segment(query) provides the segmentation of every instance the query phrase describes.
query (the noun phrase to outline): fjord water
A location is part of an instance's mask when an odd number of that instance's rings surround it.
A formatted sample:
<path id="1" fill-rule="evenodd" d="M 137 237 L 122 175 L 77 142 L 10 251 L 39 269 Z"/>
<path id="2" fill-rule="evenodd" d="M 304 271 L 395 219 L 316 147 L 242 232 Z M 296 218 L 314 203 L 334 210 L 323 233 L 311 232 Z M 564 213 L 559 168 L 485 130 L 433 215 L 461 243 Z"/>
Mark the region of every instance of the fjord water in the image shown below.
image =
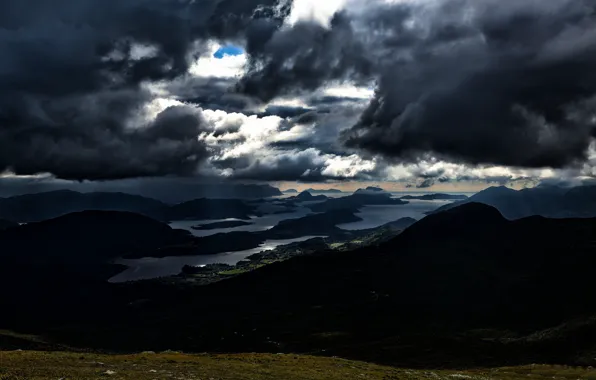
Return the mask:
<path id="1" fill-rule="evenodd" d="M 127 260 L 121 259 L 115 262 L 130 267 L 109 280 L 111 282 L 124 282 L 155 278 L 179 274 L 184 265 L 196 266 L 220 263 L 234 265 L 252 254 L 268 250 L 272 250 L 279 246 L 296 242 L 304 241 L 317 236 L 306 236 L 295 239 L 279 240 L 268 240 L 259 247 L 242 251 L 228 252 L 212 255 L 204 255 L 158 258 L 147 258 Z M 407 205 L 364 206 L 356 215 L 363 219 L 357 222 L 337 225 L 340 229 L 355 230 L 374 228 L 401 218 L 410 217 L 418 220 L 424 217 L 426 212 L 434 210 L 451 201 L 433 201 L 411 200 Z M 250 225 L 231 228 L 224 228 L 209 230 L 193 230 L 192 226 L 234 219 L 216 220 L 193 220 L 175 221 L 169 224 L 173 228 L 187 230 L 199 237 L 235 231 L 263 231 L 271 228 L 281 221 L 289 219 L 301 218 L 311 213 L 307 207 L 300 207 L 294 211 L 287 213 L 266 215 L 252 218 Z M 406 194 L 398 194 L 402 196 Z"/>
<path id="2" fill-rule="evenodd" d="M 230 228 L 221 228 L 209 230 L 195 230 L 190 227 L 194 226 L 218 222 L 238 220 L 233 218 L 214 220 L 192 220 L 174 221 L 170 223 L 171 228 L 187 230 L 197 237 L 201 237 L 213 235 L 219 233 L 226 233 L 236 231 L 244 231 L 255 232 L 268 230 L 281 221 L 288 219 L 294 219 L 303 217 L 311 213 L 311 211 L 305 207 L 301 207 L 296 210 L 288 213 L 278 214 L 268 214 L 261 217 L 256 217 L 246 221 L 252 223 L 249 225 Z"/>
<path id="3" fill-rule="evenodd" d="M 364 206 L 356 215 L 362 219 L 361 221 L 338 225 L 339 228 L 347 230 L 358 230 L 375 228 L 387 223 L 395 221 L 399 219 L 408 217 L 419 220 L 424 217 L 426 212 L 432 211 L 446 204 L 451 203 L 451 201 L 442 201 L 436 200 L 432 201 L 414 200 L 410 200 L 408 204 L 402 205 L 372 205 Z"/>
<path id="4" fill-rule="evenodd" d="M 280 240 L 269 240 L 256 248 L 234 252 L 229 252 L 212 255 L 182 256 L 177 256 L 161 258 L 146 258 L 129 260 L 121 258 L 114 263 L 128 266 L 128 269 L 111 278 L 109 282 L 114 283 L 156 278 L 179 274 L 185 265 L 196 266 L 200 266 L 210 264 L 227 264 L 234 265 L 240 261 L 253 254 L 274 249 L 279 246 L 308 240 L 319 236 L 305 236 L 300 238 Z"/>

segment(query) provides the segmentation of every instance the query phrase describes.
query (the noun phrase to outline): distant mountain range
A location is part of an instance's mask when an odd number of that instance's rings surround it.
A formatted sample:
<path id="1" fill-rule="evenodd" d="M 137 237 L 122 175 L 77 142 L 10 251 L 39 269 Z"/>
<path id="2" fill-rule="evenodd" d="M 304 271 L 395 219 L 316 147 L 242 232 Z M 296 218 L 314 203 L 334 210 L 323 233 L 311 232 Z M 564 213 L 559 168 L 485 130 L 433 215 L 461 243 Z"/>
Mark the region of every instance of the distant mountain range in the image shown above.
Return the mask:
<path id="1" fill-rule="evenodd" d="M 277 188 L 267 184 L 246 184 L 226 182 L 205 183 L 191 179 L 175 178 L 149 178 L 127 181 L 117 181 L 97 182 L 92 185 L 76 182 L 65 184 L 46 182 L 29 183 L 25 186 L 5 180 L 0 187 L 0 197 L 10 197 L 30 193 L 33 188 L 35 193 L 44 193 L 67 190 L 83 193 L 123 193 L 155 199 L 168 204 L 175 204 L 201 198 L 222 199 L 255 199 L 272 197 L 282 195 L 281 191 Z"/>
<path id="2" fill-rule="evenodd" d="M 390 194 L 383 189 L 379 187 L 376 187 L 370 186 L 365 188 L 361 188 L 357 190 L 352 194 L 357 195 L 361 194 L 370 195 L 378 195 L 385 194 L 389 195 Z"/>
<path id="3" fill-rule="evenodd" d="M 320 202 L 307 206 L 315 212 L 322 212 L 341 209 L 357 210 L 366 205 L 387 205 L 406 204 L 406 201 L 392 198 L 391 194 L 380 188 L 370 187 L 357 190 L 354 194 L 336 198 L 329 198 L 323 194 L 313 195 L 308 191 L 283 199 L 273 199 L 261 198 L 257 200 L 200 198 L 172 205 L 154 199 L 132 194 L 113 192 L 100 192 L 82 193 L 69 190 L 61 190 L 31 194 L 20 195 L 7 198 L 0 198 L 0 218 L 13 223 L 22 223 L 39 221 L 54 218 L 71 213 L 89 210 L 120 211 L 138 213 L 161 221 L 226 219 L 231 218 L 247 220 L 254 216 L 278 212 L 290 212 L 304 202 Z M 433 199 L 442 199 L 450 196 L 438 194 L 429 196 Z M 330 190 L 329 194 L 335 192 Z"/>
<path id="4" fill-rule="evenodd" d="M 304 191 L 302 192 L 296 196 L 289 197 L 284 200 L 287 201 L 294 201 L 298 202 L 313 201 L 323 201 L 328 199 L 328 197 L 324 195 L 315 195 L 317 196 L 312 195 L 309 191 Z"/>
<path id="5" fill-rule="evenodd" d="M 60 190 L 49 192 L 23 195 L 6 198 L 0 198 L 0 218 L 16 222 L 25 222 L 38 221 L 53 218 L 70 213 L 89 210 L 127 211 L 145 215 L 157 219 L 165 219 L 168 207 L 166 204 L 153 199 L 122 193 L 80 193 L 68 190 Z"/>
<path id="6" fill-rule="evenodd" d="M 23 195 L 6 198 L 0 198 L 0 218 L 14 222 L 28 222 L 45 220 L 71 213 L 89 210 L 122 211 L 137 213 L 162 221 L 192 219 L 221 219 L 230 218 L 247 219 L 256 212 L 256 207 L 237 199 L 197 199 L 172 206 L 153 199 L 131 194 L 103 192 L 87 193 L 80 193 L 68 190 L 61 190 L 49 192 Z"/>
<path id="7" fill-rule="evenodd" d="M 437 213 L 472 202 L 487 204 L 496 208 L 508 219 L 518 219 L 535 215 L 553 218 L 585 218 L 596 217 L 596 186 L 580 186 L 572 188 L 550 187 L 540 187 L 524 189 L 519 191 L 502 186 L 489 188 L 478 193 L 463 201 L 445 205 L 432 213 Z"/>
<path id="8" fill-rule="evenodd" d="M 323 212 L 332 210 L 347 209 L 354 211 L 358 210 L 366 205 L 403 205 L 409 203 L 400 199 L 392 198 L 390 193 L 386 193 L 383 191 L 358 190 L 353 194 L 348 196 L 337 198 L 331 198 L 323 202 L 314 204 L 308 206 L 313 212 Z"/>

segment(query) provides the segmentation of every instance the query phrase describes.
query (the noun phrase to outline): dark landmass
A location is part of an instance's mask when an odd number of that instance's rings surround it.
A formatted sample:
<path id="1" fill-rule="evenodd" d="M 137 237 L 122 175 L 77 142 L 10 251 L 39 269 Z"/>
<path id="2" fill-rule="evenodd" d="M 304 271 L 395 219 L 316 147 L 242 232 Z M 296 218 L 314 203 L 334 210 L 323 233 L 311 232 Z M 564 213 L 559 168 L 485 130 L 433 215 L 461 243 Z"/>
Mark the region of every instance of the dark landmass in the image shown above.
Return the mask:
<path id="1" fill-rule="evenodd" d="M 256 248 L 268 240 L 281 240 L 298 238 L 311 235 L 328 236 L 334 239 L 348 239 L 354 236 L 354 232 L 339 229 L 336 225 L 346 223 L 354 222 L 362 220 L 349 210 L 333 210 L 325 213 L 309 215 L 299 218 L 283 220 L 269 230 L 252 232 L 244 231 L 235 231 L 194 238 L 194 249 L 188 249 L 172 251 L 172 248 L 147 251 L 138 251 L 132 252 L 126 256 L 128 258 L 159 257 L 193 255 L 205 255 L 239 251 Z"/>
<path id="2" fill-rule="evenodd" d="M 221 222 L 217 222 L 195 226 L 190 227 L 195 230 L 209 230 L 225 228 L 230 228 L 250 225 L 253 223 L 242 221 L 225 221 Z"/>
<path id="3" fill-rule="evenodd" d="M 380 227 L 386 227 L 393 228 L 399 230 L 403 230 L 409 227 L 418 222 L 418 220 L 409 217 L 405 217 L 392 222 L 390 222 Z"/>
<path id="4" fill-rule="evenodd" d="M 221 263 L 217 263 L 215 264 L 211 264 L 203 266 L 194 266 L 186 265 L 183 267 L 180 275 L 190 275 L 205 274 L 209 274 L 215 272 L 227 271 L 232 269 L 235 267 L 232 265 Z"/>
<path id="5" fill-rule="evenodd" d="M 360 248 L 378 245 L 395 237 L 405 229 L 415 223 L 416 219 L 408 218 L 403 218 L 372 229 L 339 232 L 329 226 L 331 236 L 323 238 L 319 237 L 300 242 L 279 246 L 272 250 L 263 251 L 252 255 L 234 265 L 222 264 L 215 264 L 198 267 L 185 266 L 177 279 L 183 283 L 189 282 L 196 285 L 206 285 L 246 273 L 277 262 L 288 260 L 292 258 L 330 250 L 337 251 L 349 251 Z"/>
<path id="6" fill-rule="evenodd" d="M 294 202 L 316 201 L 323 201 L 328 199 L 328 197 L 324 195 L 320 195 L 314 196 L 309 192 L 305 191 L 296 196 L 286 198 L 285 201 Z"/>
<path id="7" fill-rule="evenodd" d="M 33 184 L 23 180 L 26 184 L 19 181 L 3 181 L 0 187 L 0 197 L 10 197 L 29 194 L 32 188 L 39 189 L 35 192 L 41 193 L 68 190 L 82 193 L 101 192 L 130 194 L 155 199 L 168 204 L 177 204 L 200 198 L 221 199 L 248 199 L 267 198 L 282 195 L 280 190 L 268 184 L 244 184 L 225 181 L 207 182 L 191 178 L 140 178 L 132 180 L 119 180 L 89 183 L 83 182 L 58 182 L 38 180 Z"/>
<path id="8" fill-rule="evenodd" d="M 135 195 L 120 193 L 81 193 L 65 190 L 51 192 L 23 195 L 0 199 L 0 218 L 18 222 L 34 222 L 58 217 L 70 213 L 91 210 L 114 211 L 125 211 L 145 215 L 163 221 L 169 206 L 156 200 Z"/>
<path id="9" fill-rule="evenodd" d="M 264 233 L 260 232 L 236 231 L 222 233 L 201 237 L 194 237 L 191 245 L 174 246 L 170 246 L 163 248 L 148 250 L 138 250 L 132 251 L 124 256 L 127 259 L 136 259 L 152 257 L 153 258 L 161 258 L 173 256 L 187 256 L 210 255 L 228 252 L 233 252 L 256 248 L 265 242 L 268 238 Z"/>
<path id="10" fill-rule="evenodd" d="M 355 191 L 353 194 L 381 194 L 379 193 L 390 194 L 387 192 L 383 189 L 379 187 L 376 187 L 370 186 L 363 189 L 362 188 Z"/>
<path id="11" fill-rule="evenodd" d="M 145 191 L 141 186 L 136 190 L 139 194 L 161 200 L 170 204 L 175 204 L 189 201 L 200 198 L 217 199 L 247 199 L 268 198 L 284 194 L 277 188 L 267 184 L 235 184 L 227 183 L 197 184 L 190 180 L 188 184 L 178 180 L 172 185 L 167 182 L 160 186 L 154 184 Z"/>
<path id="12" fill-rule="evenodd" d="M 310 188 L 304 191 L 308 192 L 312 194 L 314 193 L 325 194 L 341 194 L 342 192 L 341 190 L 335 189 L 322 189 L 318 190 Z"/>
<path id="13" fill-rule="evenodd" d="M 257 214 L 255 206 L 250 205 L 246 202 L 236 199 L 212 199 L 202 198 L 172 206 L 168 211 L 168 220 L 221 219 L 234 218 L 238 219 L 249 220 L 251 215 Z"/>
<path id="14" fill-rule="evenodd" d="M 417 220 L 412 218 L 403 218 L 374 228 L 359 230 L 351 230 L 349 239 L 341 235 L 334 241 L 328 240 L 330 243 L 330 248 L 337 250 L 349 251 L 364 247 L 373 247 L 390 240 L 394 238 L 405 229 L 417 222 Z"/>
<path id="15" fill-rule="evenodd" d="M 19 223 L 15 223 L 7 220 L 1 219 L 0 220 L 0 230 L 2 230 L 13 227 L 17 227 Z"/>
<path id="16" fill-rule="evenodd" d="M 263 232 L 269 239 L 288 239 L 312 235 L 335 235 L 344 234 L 344 231 L 335 226 L 339 224 L 355 222 L 363 220 L 357 216 L 350 210 L 339 209 L 341 210 L 334 210 L 319 214 L 315 214 L 295 219 L 289 219 L 281 221 L 275 226 L 269 230 Z"/>
<path id="17" fill-rule="evenodd" d="M 349 196 L 338 198 L 331 198 L 324 202 L 307 206 L 314 212 L 323 212 L 341 209 L 347 209 L 355 211 L 366 205 L 401 205 L 409 203 L 399 199 L 391 198 L 390 194 L 386 193 L 375 194 L 365 193 L 354 194 Z"/>
<path id="18" fill-rule="evenodd" d="M 187 266 L 183 267 L 181 273 L 176 277 L 170 279 L 171 282 L 175 282 L 180 286 L 191 284 L 204 286 L 235 277 L 248 272 L 256 270 L 265 266 L 290 259 L 294 257 L 312 254 L 321 251 L 330 249 L 330 244 L 328 239 L 324 238 L 314 238 L 306 241 L 289 244 L 277 247 L 273 250 L 267 250 L 252 255 L 234 265 L 222 264 L 211 264 L 199 267 Z M 338 246 L 338 249 L 343 248 Z"/>
<path id="19" fill-rule="evenodd" d="M 50 219 L 71 213 L 91 210 L 106 211 L 120 211 L 136 213 L 163 221 L 193 219 L 224 219 L 229 218 L 248 219 L 257 212 L 255 207 L 240 199 L 211 199 L 203 198 L 190 201 L 171 206 L 156 200 L 135 195 L 120 193 L 81 193 L 64 190 L 45 193 L 30 194 L 0 199 L 0 218 L 16 222 L 32 222 Z"/>
<path id="20" fill-rule="evenodd" d="M 284 190 L 283 193 L 297 193 L 299 192 L 295 189 L 286 189 L 288 190 Z"/>
<path id="21" fill-rule="evenodd" d="M 550 186 L 531 188 L 517 191 L 506 187 L 500 186 L 486 189 L 474 195 L 467 200 L 443 206 L 432 213 L 437 213 L 472 202 L 487 204 L 496 208 L 508 219 L 519 219 L 535 215 L 553 218 L 589 218 L 596 217 L 596 186 L 580 186 L 572 188 L 565 188 Z"/>
<path id="22" fill-rule="evenodd" d="M 132 351 L 173 349 L 200 352 L 306 352 L 418 368 L 510 365 L 535 362 L 590 365 L 594 363 L 596 324 L 596 292 L 591 283 L 593 267 L 596 263 L 593 247 L 596 240 L 596 219 L 553 220 L 537 217 L 508 221 L 491 207 L 473 203 L 422 219 L 388 242 L 351 251 L 323 250 L 268 265 L 207 286 L 194 286 L 190 283 L 165 280 L 84 289 L 86 297 L 79 297 L 81 283 L 69 281 L 69 297 L 65 298 L 54 283 L 45 284 L 45 297 L 26 297 L 20 290 L 4 297 L 13 312 L 0 315 L 0 327 L 38 332 L 55 341 L 77 346 Z M 31 272 L 27 279 L 39 287 L 37 272 Z M 50 304 L 53 312 L 37 318 Z"/>
<path id="23" fill-rule="evenodd" d="M 465 195 L 461 195 L 445 194 L 438 193 L 436 194 L 414 195 L 408 195 L 400 197 L 400 199 L 409 200 L 464 200 L 469 198 Z"/>
<path id="24" fill-rule="evenodd" d="M 63 276 L 82 276 L 104 280 L 119 271 L 122 267 L 110 265 L 109 261 L 133 251 L 140 252 L 168 247 L 192 246 L 194 238 L 186 231 L 173 229 L 166 224 L 145 216 L 133 213 L 109 211 L 83 211 L 40 222 L 34 222 L 0 231 L 0 273 L 11 278 L 28 274 L 49 271 L 43 275 L 51 278 Z"/>
<path id="25" fill-rule="evenodd" d="M 188 352 L 271 352 L 306 353 L 341 357 L 414 368 L 454 368 L 500 366 L 534 363 L 595 365 L 594 352 L 596 348 L 596 290 L 592 285 L 592 274 L 595 264 L 596 219 L 549 219 L 537 216 L 509 222 L 493 207 L 473 202 L 426 218 L 410 226 L 395 237 L 350 251 L 321 239 L 311 241 L 313 251 L 277 261 L 277 257 L 256 256 L 238 266 L 220 268 L 216 275 L 227 280 L 200 287 L 184 276 L 202 276 L 197 274 L 129 284 L 109 284 L 64 272 L 58 260 L 47 260 L 37 267 L 28 260 L 26 269 L 4 260 L 0 285 L 12 291 L 3 294 L 3 305 L 13 312 L 0 314 L 0 328 L 38 334 L 57 344 L 122 352 L 181 350 Z M 12 239 L 17 245 L 44 234 L 43 228 Z M 166 232 L 161 223 L 149 234 L 144 226 L 133 241 Z M 87 245 L 107 244 L 105 237 Z M 55 250 L 38 251 L 40 259 Z M 10 235 L 25 226 L 1 232 Z M 262 266 L 246 271 L 241 267 Z M 113 226 L 115 232 L 126 226 Z M 87 251 L 76 249 L 81 256 Z M 125 245 L 134 244 L 126 238 Z"/>

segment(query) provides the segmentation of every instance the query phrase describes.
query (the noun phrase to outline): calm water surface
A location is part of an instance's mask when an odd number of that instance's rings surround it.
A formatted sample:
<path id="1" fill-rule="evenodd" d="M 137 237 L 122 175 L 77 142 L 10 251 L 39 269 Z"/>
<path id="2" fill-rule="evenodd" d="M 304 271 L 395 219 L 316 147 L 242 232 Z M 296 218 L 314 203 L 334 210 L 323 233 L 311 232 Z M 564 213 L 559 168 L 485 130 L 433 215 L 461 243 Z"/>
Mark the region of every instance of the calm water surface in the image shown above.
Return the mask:
<path id="1" fill-rule="evenodd" d="M 297 239 L 277 240 L 268 240 L 259 247 L 243 251 L 222 253 L 214 255 L 205 255 L 127 260 L 123 259 L 116 261 L 116 263 L 130 266 L 127 270 L 111 278 L 109 282 L 121 282 L 147 279 L 179 274 L 184 265 L 198 266 L 207 264 L 222 263 L 233 265 L 251 255 L 266 250 L 273 250 L 278 246 L 306 240 L 317 236 L 305 236 Z M 358 222 L 338 225 L 341 229 L 352 230 L 374 228 L 405 217 L 420 219 L 424 217 L 426 212 L 431 211 L 443 205 L 450 203 L 450 201 L 424 201 L 414 200 L 405 205 L 373 206 L 365 206 L 356 214 L 364 220 Z M 257 217 L 251 219 L 252 224 L 247 226 L 209 230 L 192 230 L 191 226 L 238 219 L 176 221 L 169 224 L 172 228 L 189 230 L 195 236 L 204 236 L 235 231 L 263 231 L 271 228 L 282 220 L 300 218 L 311 213 L 309 209 L 303 206 L 289 213 L 273 214 Z M 399 196 L 406 195 L 402 192 Z"/>
<path id="2" fill-rule="evenodd" d="M 446 204 L 451 203 L 451 201 L 429 201 L 411 200 L 408 204 L 402 205 L 376 205 L 364 206 L 356 215 L 363 219 L 362 221 L 338 225 L 338 227 L 347 230 L 358 230 L 362 229 L 375 228 L 387 223 L 395 221 L 401 218 L 410 217 L 418 220 L 424 217 L 426 212 L 432 211 Z"/>
<path id="3" fill-rule="evenodd" d="M 194 230 L 190 228 L 193 226 L 218 222 L 240 220 L 235 218 L 215 220 L 195 220 L 175 221 L 169 224 L 172 228 L 189 230 L 194 235 L 198 237 L 208 236 L 219 233 L 225 233 L 235 231 L 247 231 L 254 232 L 267 230 L 273 227 L 279 222 L 283 220 L 300 218 L 312 213 L 307 207 L 299 207 L 296 211 L 280 214 L 271 214 L 260 217 L 255 217 L 250 220 L 245 220 L 252 223 L 251 225 L 229 228 L 222 228 L 210 230 Z"/>
<path id="4" fill-rule="evenodd" d="M 301 238 L 280 240 L 268 240 L 260 246 L 256 248 L 242 251 L 224 253 L 213 255 L 183 256 L 178 256 L 162 258 L 147 258 L 128 260 L 123 258 L 114 262 L 117 264 L 127 265 L 129 268 L 108 280 L 113 283 L 155 278 L 179 274 L 185 265 L 198 266 L 210 264 L 221 263 L 233 265 L 253 254 L 274 249 L 279 246 L 301 241 L 305 241 L 320 236 L 306 236 Z"/>

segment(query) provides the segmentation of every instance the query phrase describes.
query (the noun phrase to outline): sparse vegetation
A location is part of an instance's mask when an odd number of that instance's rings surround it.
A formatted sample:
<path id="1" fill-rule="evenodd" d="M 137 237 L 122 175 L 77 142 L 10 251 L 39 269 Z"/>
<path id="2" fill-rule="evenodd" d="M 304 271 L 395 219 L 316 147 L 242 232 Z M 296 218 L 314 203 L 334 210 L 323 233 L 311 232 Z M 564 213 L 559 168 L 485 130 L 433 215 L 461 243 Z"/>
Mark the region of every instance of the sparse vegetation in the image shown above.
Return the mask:
<path id="1" fill-rule="evenodd" d="M 436 380 L 449 380 L 528 379 L 532 380 L 551 379 L 576 379 L 589 380 L 596 379 L 596 369 L 580 367 L 531 365 L 527 366 L 490 369 L 478 369 L 461 371 L 453 370 L 421 370 L 399 369 L 362 362 L 333 358 L 293 355 L 272 354 L 192 355 L 174 352 L 154 353 L 150 352 L 131 355 L 104 355 L 84 353 L 49 352 L 29 351 L 0 352 L 0 380 L 26 379 L 30 380 L 43 379 L 91 379 L 100 378 L 123 379 L 235 379 L 242 380 L 281 379 L 287 380 L 298 379 L 311 380 L 322 379 L 335 380 L 354 379 L 389 380 L 396 379 L 417 380 L 429 379 Z"/>

